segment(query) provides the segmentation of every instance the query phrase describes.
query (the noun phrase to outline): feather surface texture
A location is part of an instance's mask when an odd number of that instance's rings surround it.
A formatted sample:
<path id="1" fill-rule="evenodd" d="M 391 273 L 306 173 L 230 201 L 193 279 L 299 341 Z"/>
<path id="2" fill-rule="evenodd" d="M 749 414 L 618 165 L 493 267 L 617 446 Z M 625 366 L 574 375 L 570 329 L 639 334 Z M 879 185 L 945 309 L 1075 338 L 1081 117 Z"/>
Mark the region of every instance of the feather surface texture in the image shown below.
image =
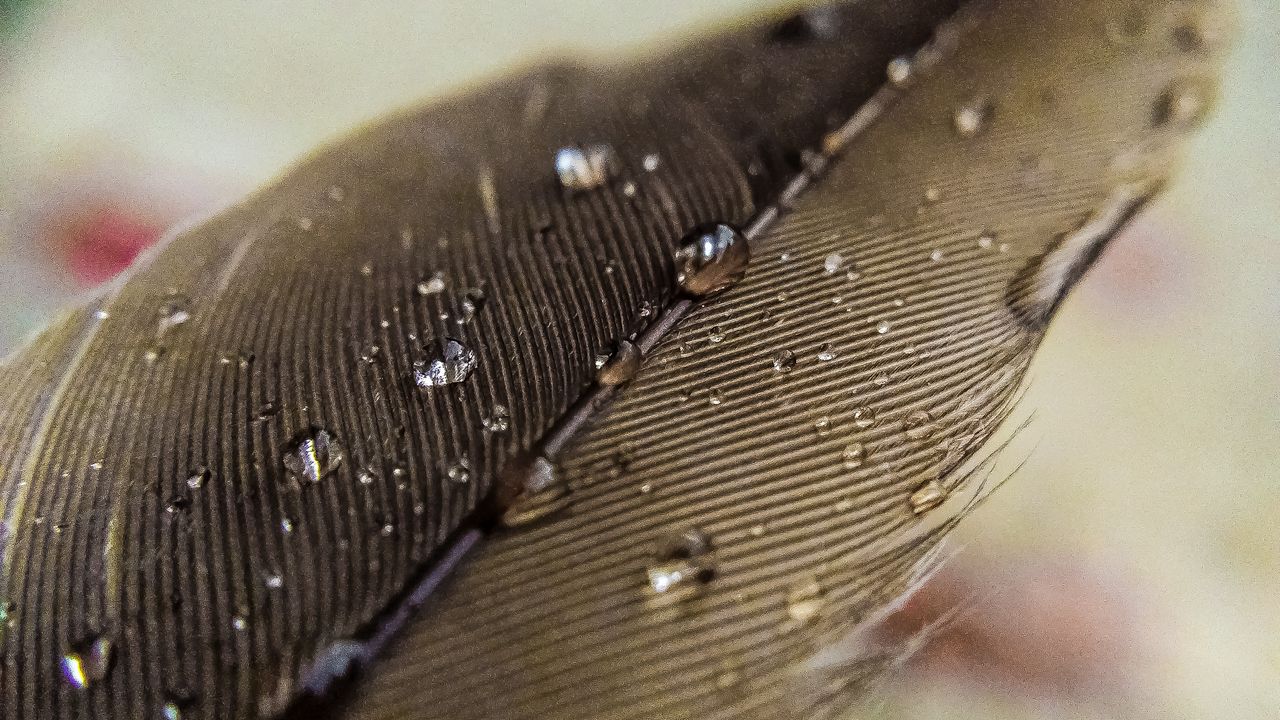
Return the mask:
<path id="1" fill-rule="evenodd" d="M 865 694 L 905 650 L 876 642 L 873 625 L 936 566 L 941 539 L 982 494 L 991 435 L 1008 416 L 1054 310 L 1118 229 L 1160 188 L 1182 140 L 1211 106 L 1225 10 L 1213 2 L 917 1 L 827 5 L 680 46 L 630 67 L 545 67 L 385 121 L 323 150 L 245 202 L 174 236 L 121 281 L 59 320 L 0 366 L 0 712 L 4 717 L 679 718 L 818 717 L 838 712 Z"/>

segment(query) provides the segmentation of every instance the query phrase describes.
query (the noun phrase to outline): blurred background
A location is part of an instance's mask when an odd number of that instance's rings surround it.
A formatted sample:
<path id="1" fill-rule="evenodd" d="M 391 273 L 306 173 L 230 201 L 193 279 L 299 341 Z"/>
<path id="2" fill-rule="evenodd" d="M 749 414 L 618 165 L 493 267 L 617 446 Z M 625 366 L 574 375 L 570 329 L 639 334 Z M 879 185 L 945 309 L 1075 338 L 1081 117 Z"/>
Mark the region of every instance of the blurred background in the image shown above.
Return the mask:
<path id="1" fill-rule="evenodd" d="M 1162 199 L 1126 231 L 1065 306 L 1038 357 L 1026 406 L 1037 414 L 1030 431 L 1039 441 L 1025 467 L 962 529 L 962 552 L 910 607 L 902 623 L 919 625 L 957 605 L 970 608 L 887 688 L 874 716 L 890 718 L 1280 718 L 1280 122 L 1280 0 L 1240 0 L 1239 32 L 1214 117 L 1193 143 L 1182 173 Z M 764 0 L 661 0 L 609 3 L 591 0 L 302 2 L 297 0 L 159 2 L 155 0 L 0 0 L 0 354 L 71 299 L 116 274 L 172 223 L 223 206 L 269 179 L 310 148 L 390 110 L 545 57 L 612 55 L 778 2 Z"/>

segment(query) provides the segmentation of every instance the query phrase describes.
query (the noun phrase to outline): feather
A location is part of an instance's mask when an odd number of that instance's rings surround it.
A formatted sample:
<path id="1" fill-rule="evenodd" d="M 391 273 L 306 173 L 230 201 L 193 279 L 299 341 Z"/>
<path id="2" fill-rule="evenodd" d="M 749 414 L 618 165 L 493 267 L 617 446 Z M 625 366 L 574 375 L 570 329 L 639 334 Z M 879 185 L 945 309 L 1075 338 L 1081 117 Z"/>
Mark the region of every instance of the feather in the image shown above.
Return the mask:
<path id="1" fill-rule="evenodd" d="M 552 66 L 394 117 L 320 152 L 267 189 L 173 238 L 94 301 L 69 313 L 0 365 L 0 596 L 10 620 L 0 634 L 0 705 L 10 717 L 252 717 L 799 717 L 840 708 L 897 657 L 865 640 L 874 620 L 929 573 L 945 533 L 981 493 L 981 451 L 1008 411 L 1054 309 L 1118 228 L 1161 183 L 1182 137 L 1211 101 L 1216 45 L 1178 41 L 1217 10 L 1205 4 L 1004 2 L 951 3 L 855 3 L 811 10 L 681 47 L 634 67 Z"/>

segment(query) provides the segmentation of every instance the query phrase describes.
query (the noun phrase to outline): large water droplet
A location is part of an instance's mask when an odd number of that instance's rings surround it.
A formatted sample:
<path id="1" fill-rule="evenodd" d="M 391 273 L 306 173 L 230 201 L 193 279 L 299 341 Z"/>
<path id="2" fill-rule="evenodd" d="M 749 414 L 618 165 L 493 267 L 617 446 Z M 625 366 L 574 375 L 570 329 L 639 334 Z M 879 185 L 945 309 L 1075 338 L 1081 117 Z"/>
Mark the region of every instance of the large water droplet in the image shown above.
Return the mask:
<path id="1" fill-rule="evenodd" d="M 594 144 L 583 147 L 571 146 L 558 149 L 555 158 L 555 169 L 561 186 L 570 191 L 583 191 L 595 189 L 603 185 L 619 172 L 621 165 L 615 150 L 607 144 Z"/>
<path id="2" fill-rule="evenodd" d="M 714 576 L 714 568 L 708 556 L 712 548 L 710 538 L 699 529 L 691 528 L 659 538 L 656 548 L 655 561 L 647 568 L 648 587 L 652 600 L 661 603 L 686 600 L 699 596 Z"/>
<path id="3" fill-rule="evenodd" d="M 422 388 L 435 387 L 460 383 L 465 381 L 477 366 L 476 354 L 456 340 L 447 337 L 442 356 L 443 357 L 429 361 L 415 361 L 414 379 L 417 385 Z"/>
<path id="4" fill-rule="evenodd" d="M 815 420 L 814 427 L 815 432 L 820 439 L 828 436 L 832 433 L 832 423 L 829 417 L 824 415 Z"/>
<path id="5" fill-rule="evenodd" d="M 722 291 L 739 281 L 745 274 L 750 255 L 747 239 L 737 229 L 725 223 L 715 223 L 697 227 L 685 236 L 681 248 L 676 255 L 677 281 L 683 291 L 694 296 L 703 297 Z"/>
<path id="6" fill-rule="evenodd" d="M 846 469 L 855 469 L 861 466 L 865 460 L 865 449 L 862 443 L 854 442 L 847 445 L 842 452 L 842 461 Z"/>
<path id="7" fill-rule="evenodd" d="M 972 138 L 980 134 L 986 127 L 994 110 L 994 105 L 988 98 L 980 97 L 969 100 L 956 109 L 953 116 L 953 123 L 956 133 L 963 138 Z"/>
<path id="8" fill-rule="evenodd" d="M 599 369 L 597 378 L 601 385 L 614 386 L 630 381 L 640 369 L 642 361 L 642 354 L 638 346 L 626 340 L 621 340 L 612 356 Z"/>
<path id="9" fill-rule="evenodd" d="M 876 424 L 877 419 L 874 409 L 867 406 L 854 409 L 852 417 L 853 423 L 858 429 L 866 429 L 871 427 Z"/>
<path id="10" fill-rule="evenodd" d="M 947 497 L 946 489 L 936 480 L 931 480 L 912 493 L 909 499 L 910 505 L 915 514 L 922 514 L 940 505 Z"/>
<path id="11" fill-rule="evenodd" d="M 931 436 L 937 428 L 933 418 L 929 412 L 922 410 L 911 412 L 903 421 L 904 434 L 908 438 L 914 440 L 922 440 Z"/>
<path id="12" fill-rule="evenodd" d="M 793 586 L 788 592 L 787 599 L 787 611 L 790 618 L 798 622 L 805 623 L 810 621 L 816 617 L 822 609 L 825 602 L 824 591 L 816 577 L 809 577 Z"/>
<path id="13" fill-rule="evenodd" d="M 786 373 L 790 372 L 794 369 L 796 362 L 796 358 L 794 354 L 791 350 L 784 349 L 777 352 L 773 357 L 773 367 L 776 372 L 781 373 Z"/>
<path id="14" fill-rule="evenodd" d="M 108 637 L 104 635 L 97 637 L 65 654 L 62 659 L 62 667 L 64 679 L 75 688 L 82 690 L 106 677 L 111 668 L 114 657 L 114 642 Z"/>
<path id="15" fill-rule="evenodd" d="M 569 506 L 570 499 L 568 486 L 560 480 L 553 464 L 545 458 L 537 457 L 531 464 L 525 479 L 523 491 L 502 514 L 502 523 L 508 527 L 516 527 L 528 525 L 561 511 Z"/>
<path id="16" fill-rule="evenodd" d="M 286 469 L 300 481 L 307 484 L 316 483 L 339 467 L 345 458 L 345 451 L 337 439 L 324 429 L 310 428 L 297 435 L 282 458 Z"/>

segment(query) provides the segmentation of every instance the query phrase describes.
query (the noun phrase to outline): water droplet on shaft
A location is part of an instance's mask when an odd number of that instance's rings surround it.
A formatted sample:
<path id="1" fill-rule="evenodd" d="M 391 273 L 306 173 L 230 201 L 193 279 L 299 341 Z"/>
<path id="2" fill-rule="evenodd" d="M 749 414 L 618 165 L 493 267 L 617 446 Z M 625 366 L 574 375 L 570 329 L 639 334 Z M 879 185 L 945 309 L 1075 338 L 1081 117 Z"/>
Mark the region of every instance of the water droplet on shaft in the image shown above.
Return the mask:
<path id="1" fill-rule="evenodd" d="M 642 362 L 642 354 L 638 346 L 628 340 L 621 340 L 612 356 L 598 370 L 597 378 L 601 385 L 614 386 L 630 381 L 640 369 Z"/>
<path id="2" fill-rule="evenodd" d="M 697 227 L 685 236 L 681 249 L 676 253 L 677 282 L 684 292 L 697 297 L 704 297 L 723 291 L 737 282 L 745 275 L 750 256 L 748 242 L 741 232 L 728 224 L 715 223 Z"/>

